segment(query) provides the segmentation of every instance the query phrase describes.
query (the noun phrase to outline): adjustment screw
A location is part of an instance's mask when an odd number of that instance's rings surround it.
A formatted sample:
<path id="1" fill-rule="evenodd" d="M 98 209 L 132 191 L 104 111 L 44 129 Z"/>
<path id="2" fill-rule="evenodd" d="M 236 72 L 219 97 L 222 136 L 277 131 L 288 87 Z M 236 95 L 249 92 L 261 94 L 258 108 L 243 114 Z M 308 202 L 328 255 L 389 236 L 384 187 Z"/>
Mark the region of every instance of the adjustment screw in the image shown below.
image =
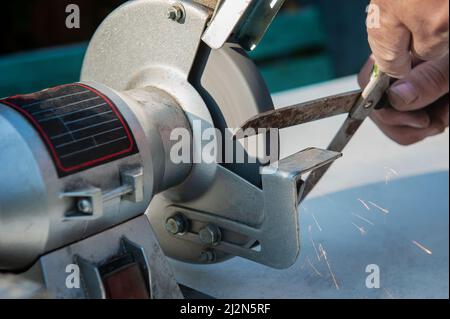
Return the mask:
<path id="1" fill-rule="evenodd" d="M 178 5 L 175 5 L 168 9 L 167 14 L 166 12 L 166 17 L 171 20 L 178 22 L 180 22 L 184 16 L 184 11 L 182 7 Z"/>
<path id="2" fill-rule="evenodd" d="M 220 230 L 217 226 L 210 224 L 200 230 L 198 234 L 200 239 L 204 244 L 209 245 L 216 245 L 220 242 L 221 238 L 221 234 Z"/>
<path id="3" fill-rule="evenodd" d="M 182 234 L 186 232 L 187 226 L 187 221 L 186 219 L 183 215 L 179 214 L 174 216 L 167 219 L 165 224 L 165 228 L 169 233 L 173 235 Z"/>
<path id="4" fill-rule="evenodd" d="M 93 214 L 93 206 L 91 200 L 84 198 L 80 199 L 79 199 L 77 203 L 77 208 L 80 213 L 87 214 Z"/>

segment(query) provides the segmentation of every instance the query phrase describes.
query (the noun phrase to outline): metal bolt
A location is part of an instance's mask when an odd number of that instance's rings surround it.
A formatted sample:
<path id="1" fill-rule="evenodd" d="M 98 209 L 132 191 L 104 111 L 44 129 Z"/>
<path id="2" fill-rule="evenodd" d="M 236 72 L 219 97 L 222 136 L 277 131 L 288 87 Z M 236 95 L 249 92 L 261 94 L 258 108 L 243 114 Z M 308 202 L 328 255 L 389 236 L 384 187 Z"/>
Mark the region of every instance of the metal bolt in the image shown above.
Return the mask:
<path id="1" fill-rule="evenodd" d="M 206 251 L 202 251 L 199 258 L 199 261 L 203 263 L 210 263 L 215 261 L 216 259 L 216 255 L 214 251 L 212 250 L 204 250 Z"/>
<path id="2" fill-rule="evenodd" d="M 367 109 L 371 108 L 373 105 L 373 101 L 369 101 L 365 103 L 364 108 Z"/>
<path id="3" fill-rule="evenodd" d="M 170 7 L 166 14 L 167 18 L 174 21 L 178 22 L 182 19 L 184 15 L 184 11 L 182 7 L 178 5 L 177 5 Z"/>
<path id="4" fill-rule="evenodd" d="M 77 203 L 77 208 L 80 213 L 87 214 L 93 214 L 93 206 L 91 200 L 84 198 L 80 199 L 79 199 Z"/>
<path id="5" fill-rule="evenodd" d="M 220 230 L 217 226 L 209 224 L 205 227 L 199 231 L 199 237 L 202 242 L 207 245 L 216 245 L 220 242 L 221 238 L 221 234 Z"/>
<path id="6" fill-rule="evenodd" d="M 185 232 L 187 228 L 187 222 L 186 218 L 182 215 L 179 214 L 169 218 L 166 221 L 165 228 L 170 234 L 174 235 L 181 234 Z"/>

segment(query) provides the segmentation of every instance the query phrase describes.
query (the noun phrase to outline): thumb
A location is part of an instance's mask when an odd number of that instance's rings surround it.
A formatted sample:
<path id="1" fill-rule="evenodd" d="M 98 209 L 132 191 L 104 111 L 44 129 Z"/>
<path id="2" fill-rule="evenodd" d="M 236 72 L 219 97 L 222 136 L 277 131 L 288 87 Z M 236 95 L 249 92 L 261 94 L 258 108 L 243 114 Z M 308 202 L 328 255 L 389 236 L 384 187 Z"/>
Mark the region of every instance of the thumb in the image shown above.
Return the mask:
<path id="1" fill-rule="evenodd" d="M 423 108 L 433 103 L 449 92 L 449 58 L 448 54 L 444 57 L 434 61 L 425 62 L 415 67 L 407 76 L 393 84 L 388 92 L 390 104 L 399 111 L 410 111 Z"/>

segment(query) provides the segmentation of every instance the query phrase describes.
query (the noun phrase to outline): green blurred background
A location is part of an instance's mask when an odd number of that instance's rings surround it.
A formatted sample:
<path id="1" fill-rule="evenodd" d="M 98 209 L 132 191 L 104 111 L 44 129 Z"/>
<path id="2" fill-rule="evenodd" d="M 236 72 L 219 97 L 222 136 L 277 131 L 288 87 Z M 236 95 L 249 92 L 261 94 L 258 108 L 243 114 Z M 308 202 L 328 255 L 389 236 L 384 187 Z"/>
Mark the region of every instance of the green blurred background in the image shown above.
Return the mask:
<path id="1" fill-rule="evenodd" d="M 259 47 L 250 54 L 259 67 L 272 92 L 277 92 L 325 81 L 335 78 L 357 73 L 369 54 L 365 24 L 365 9 L 369 0 L 286 0 L 285 4 Z M 2 17 L 0 25 L 3 31 L 0 52 L 0 97 L 20 93 L 27 93 L 64 83 L 74 82 L 78 80 L 83 57 L 89 40 L 99 24 L 112 10 L 124 2 L 124 0 L 104 0 L 100 1 L 84 0 L 16 0 L 2 3 Z M 70 3 L 78 4 L 81 12 L 81 29 L 66 29 L 65 24 L 66 15 L 65 8 Z"/>

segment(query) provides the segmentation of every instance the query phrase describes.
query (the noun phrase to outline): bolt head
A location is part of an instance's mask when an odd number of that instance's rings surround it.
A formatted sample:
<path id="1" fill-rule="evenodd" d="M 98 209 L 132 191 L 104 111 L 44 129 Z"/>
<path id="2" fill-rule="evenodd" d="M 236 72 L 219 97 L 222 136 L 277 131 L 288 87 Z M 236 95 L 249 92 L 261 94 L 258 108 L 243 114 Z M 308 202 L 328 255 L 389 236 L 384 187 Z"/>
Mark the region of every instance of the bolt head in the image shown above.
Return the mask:
<path id="1" fill-rule="evenodd" d="M 173 8 L 171 8 L 167 11 L 166 16 L 167 18 L 171 20 L 175 20 L 176 16 L 176 10 Z"/>
<path id="2" fill-rule="evenodd" d="M 220 242 L 221 238 L 221 235 L 220 230 L 217 226 L 213 225 L 207 225 L 207 226 L 200 230 L 199 233 L 199 237 L 202 242 L 207 245 L 216 245 Z"/>
<path id="3" fill-rule="evenodd" d="M 177 215 L 167 219 L 165 226 L 165 228 L 170 234 L 174 235 L 181 234 L 185 232 L 187 227 L 187 223 L 186 219 L 182 216 L 181 215 Z"/>
<path id="4" fill-rule="evenodd" d="M 77 201 L 77 208 L 80 213 L 87 214 L 93 214 L 93 206 L 91 200 L 84 198 Z"/>
<path id="5" fill-rule="evenodd" d="M 182 8 L 178 6 L 174 6 L 170 8 L 169 8 L 166 14 L 166 17 L 171 20 L 179 22 L 183 17 L 184 13 Z"/>

